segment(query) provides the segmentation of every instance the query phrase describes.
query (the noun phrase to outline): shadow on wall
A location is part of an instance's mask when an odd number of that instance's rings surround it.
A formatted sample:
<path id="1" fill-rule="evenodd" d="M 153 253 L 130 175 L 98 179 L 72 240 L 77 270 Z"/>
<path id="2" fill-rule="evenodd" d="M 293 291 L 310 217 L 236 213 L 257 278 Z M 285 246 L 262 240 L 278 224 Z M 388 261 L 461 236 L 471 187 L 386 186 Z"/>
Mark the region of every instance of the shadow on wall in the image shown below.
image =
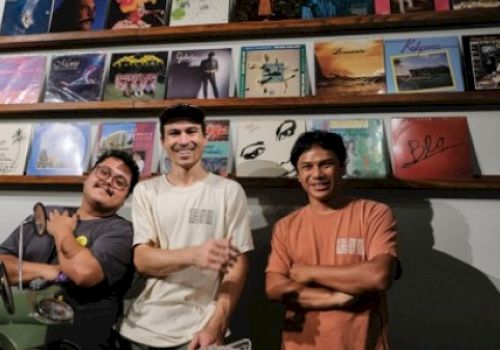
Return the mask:
<path id="1" fill-rule="evenodd" d="M 476 268 L 443 252 L 434 249 L 434 235 L 441 237 L 444 233 L 434 232 L 432 225 L 433 210 L 428 200 L 412 198 L 408 203 L 398 203 L 390 204 L 397 218 L 400 236 L 400 247 L 403 270 L 403 277 L 393 285 L 388 295 L 391 345 L 395 349 L 500 349 L 500 293 L 488 277 Z M 462 214 L 455 209 L 448 206 L 445 208 L 448 232 L 453 240 L 453 251 L 458 253 L 468 261 L 472 261 L 472 254 L 468 239 L 470 234 L 468 225 Z"/>

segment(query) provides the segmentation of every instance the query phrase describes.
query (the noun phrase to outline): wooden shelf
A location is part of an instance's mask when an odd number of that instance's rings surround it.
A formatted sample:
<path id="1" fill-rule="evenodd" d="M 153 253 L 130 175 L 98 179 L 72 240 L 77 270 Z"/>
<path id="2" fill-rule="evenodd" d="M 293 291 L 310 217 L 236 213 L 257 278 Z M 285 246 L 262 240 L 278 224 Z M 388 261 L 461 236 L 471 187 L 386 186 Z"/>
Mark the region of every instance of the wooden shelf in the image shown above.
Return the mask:
<path id="1" fill-rule="evenodd" d="M 149 44 L 157 42 L 201 42 L 223 40 L 288 37 L 326 35 L 340 35 L 371 32 L 384 32 L 391 31 L 444 29 L 480 26 L 482 27 L 495 26 L 500 23 L 500 7 L 490 9 L 472 9 L 457 11 L 408 13 L 404 14 L 337 17 L 306 20 L 288 20 L 202 25 L 171 27 L 160 27 L 137 29 L 106 30 L 91 32 L 73 32 L 12 36 L 0 36 L 0 49 L 7 50 L 45 49 L 85 47 L 103 47 L 111 45 L 126 45 Z"/>
<path id="2" fill-rule="evenodd" d="M 354 108 L 372 108 L 378 111 L 391 110 L 405 111 L 417 107 L 426 107 L 430 109 L 442 106 L 468 109 L 491 109 L 500 107 L 500 91 L 468 91 L 466 92 L 427 93 L 371 95 L 338 95 L 326 97 L 313 96 L 303 97 L 263 98 L 192 99 L 179 99 L 140 101 L 109 101 L 87 102 L 49 103 L 21 104 L 12 104 L 2 105 L 0 112 L 0 118 L 9 118 L 16 115 L 29 116 L 42 114 L 59 114 L 65 118 L 84 113 L 86 118 L 101 118 L 103 115 L 94 112 L 119 112 L 116 116 L 123 116 L 123 112 L 134 113 L 137 118 L 137 112 L 157 112 L 168 106 L 179 103 L 191 103 L 201 106 L 206 112 L 240 114 L 244 113 L 257 114 L 257 112 L 284 113 L 290 114 L 297 113 L 328 111 L 349 108 L 351 113 L 360 112 Z"/>
<path id="3" fill-rule="evenodd" d="M 347 189 L 368 189 L 391 190 L 409 190 L 414 189 L 423 190 L 465 190 L 500 191 L 500 176 L 483 176 L 464 181 L 413 180 L 413 181 L 390 178 L 378 179 L 351 179 L 345 180 L 345 185 Z M 0 176 L 0 190 L 15 190 L 26 189 L 33 190 L 80 190 L 85 176 Z M 280 189 L 291 188 L 299 188 L 300 186 L 297 180 L 292 178 L 233 178 L 246 188 L 276 188 Z"/>

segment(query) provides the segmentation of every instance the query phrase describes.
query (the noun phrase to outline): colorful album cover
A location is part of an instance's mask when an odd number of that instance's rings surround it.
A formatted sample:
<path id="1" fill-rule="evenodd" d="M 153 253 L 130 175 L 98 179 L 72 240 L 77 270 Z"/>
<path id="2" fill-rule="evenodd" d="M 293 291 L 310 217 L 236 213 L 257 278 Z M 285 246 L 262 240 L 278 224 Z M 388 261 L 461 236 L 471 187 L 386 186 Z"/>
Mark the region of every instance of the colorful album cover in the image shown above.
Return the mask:
<path id="1" fill-rule="evenodd" d="M 139 168 L 141 175 L 150 175 L 152 168 L 154 144 L 157 127 L 157 122 L 125 122 L 121 123 L 103 123 L 99 125 L 99 129 L 97 137 L 97 145 L 93 155 L 95 161 L 101 153 L 108 150 L 121 150 L 131 154 L 133 158 L 136 162 Z"/>
<path id="2" fill-rule="evenodd" d="M 110 0 L 54 0 L 54 6 L 50 29 L 51 32 L 78 31 L 88 31 L 103 30 Z"/>
<path id="3" fill-rule="evenodd" d="M 27 158 L 28 147 L 30 142 L 32 125 L 27 123 L 2 123 L 2 126 L 0 130 L 0 175 L 23 175 Z"/>
<path id="4" fill-rule="evenodd" d="M 40 100 L 40 95 L 44 85 L 46 62 L 46 57 L 39 55 L 14 55 L 10 56 L 0 56 L 0 104 L 32 103 L 36 103 Z"/>
<path id="5" fill-rule="evenodd" d="M 228 23 L 229 19 L 229 6 L 230 0 L 172 0 L 172 6 L 171 8 L 169 26 L 175 26 L 220 23 Z"/>
<path id="6" fill-rule="evenodd" d="M 288 97 L 305 96 L 308 91 L 308 84 L 305 45 L 268 45 L 262 46 L 242 47 L 241 51 L 240 66 L 240 82 L 239 91 L 241 97 Z"/>
<path id="7" fill-rule="evenodd" d="M 329 42 L 315 43 L 316 87 L 316 95 L 321 96 L 331 96 L 338 93 L 371 94 L 380 94 L 386 92 L 384 61 L 384 49 L 382 40 L 368 40 L 333 41 Z"/>
<path id="8" fill-rule="evenodd" d="M 381 119 L 330 119 L 326 120 L 314 120 L 311 127 L 316 130 L 324 130 L 337 133 L 342 136 L 346 150 L 347 157 L 346 162 L 346 178 L 382 178 L 387 176 L 387 163 L 385 153 L 385 141 L 383 123 Z"/>
<path id="9" fill-rule="evenodd" d="M 5 0 L 5 4 L 0 32 L 0 35 L 20 35 L 46 33 L 48 30 L 52 6 L 52 0 Z"/>
<path id="10" fill-rule="evenodd" d="M 147 28 L 151 27 L 162 26 L 166 24 L 166 0 L 110 0 L 109 14 L 107 19 L 106 28 L 111 29 L 140 28 Z"/>
<path id="11" fill-rule="evenodd" d="M 50 102 L 85 101 L 99 101 L 101 98 L 106 55 L 103 53 L 95 53 L 91 54 L 53 55 L 50 65 L 44 102 Z"/>
<path id="12" fill-rule="evenodd" d="M 500 5 L 500 1 L 498 0 L 451 0 L 452 8 L 454 10 L 458 10 L 476 8 L 490 8 L 499 7 Z"/>
<path id="13" fill-rule="evenodd" d="M 336 0 L 308 0 L 304 1 L 291 1 L 301 3 L 301 17 L 304 19 L 344 16 L 357 15 L 368 15 L 374 13 L 373 2 L 369 0 L 346 0 L 342 1 Z"/>
<path id="14" fill-rule="evenodd" d="M 206 133 L 208 142 L 205 148 L 201 159 L 204 167 L 206 170 L 218 175 L 227 176 L 230 171 L 230 162 L 231 152 L 229 136 L 230 130 L 230 120 L 206 120 Z M 171 166 L 170 161 L 164 149 L 161 149 L 160 171 L 164 173 L 168 172 Z"/>
<path id="15" fill-rule="evenodd" d="M 235 155 L 236 173 L 238 177 L 292 177 L 296 175 L 295 170 L 290 160 L 290 152 L 299 135 L 306 131 L 306 122 L 302 119 L 276 119 L 247 120 L 242 120 L 238 122 L 238 127 L 237 150 Z"/>
<path id="16" fill-rule="evenodd" d="M 469 179 L 473 177 L 472 158 L 472 147 L 470 143 L 470 134 L 466 117 L 422 117 L 420 118 L 392 118 L 391 123 L 393 172 L 395 177 L 403 179 L 442 180 L 458 180 Z"/>
<path id="17" fill-rule="evenodd" d="M 114 53 L 111 58 L 110 66 L 104 92 L 103 100 L 140 100 L 163 99 L 165 95 L 166 79 L 166 70 L 168 51 L 160 51 L 157 52 Z"/>
<path id="18" fill-rule="evenodd" d="M 167 98 L 198 98 L 202 99 L 213 98 L 226 98 L 230 96 L 231 88 L 232 56 L 230 47 L 220 49 L 180 50 L 172 51 L 168 69 Z"/>
<path id="19" fill-rule="evenodd" d="M 30 154 L 26 173 L 29 175 L 41 176 L 48 175 L 82 175 L 86 167 L 88 160 L 88 151 L 90 131 L 90 123 L 71 123 L 47 122 L 43 123 L 35 124 L 33 134 Z"/>
<path id="20" fill-rule="evenodd" d="M 473 90 L 489 90 L 500 89 L 500 34 L 498 35 L 488 35 L 466 36 L 462 36 L 465 61 L 466 65 L 466 73 L 468 89 Z"/>
<path id="21" fill-rule="evenodd" d="M 408 38 L 385 41 L 385 61 L 388 93 L 410 93 L 444 91 L 464 91 L 464 86 L 459 42 L 457 37 L 433 37 L 429 38 Z"/>

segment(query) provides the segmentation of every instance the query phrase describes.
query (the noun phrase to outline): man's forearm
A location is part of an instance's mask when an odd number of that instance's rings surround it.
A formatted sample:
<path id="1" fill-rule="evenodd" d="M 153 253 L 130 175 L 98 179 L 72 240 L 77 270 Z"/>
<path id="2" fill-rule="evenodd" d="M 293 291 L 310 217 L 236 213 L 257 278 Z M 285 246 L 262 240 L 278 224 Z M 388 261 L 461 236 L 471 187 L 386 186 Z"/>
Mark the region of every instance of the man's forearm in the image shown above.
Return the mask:
<path id="1" fill-rule="evenodd" d="M 22 266 L 22 276 L 23 282 L 28 282 L 36 278 L 51 279 L 49 276 L 56 275 L 59 270 L 58 265 L 31 262 L 27 261 L 23 261 Z M 19 282 L 18 274 L 19 270 L 19 261 L 17 257 L 13 255 L 0 255 L 0 260 L 3 262 L 6 269 L 7 275 L 10 283 L 14 284 Z"/>
<path id="2" fill-rule="evenodd" d="M 195 253 L 193 247 L 184 248 L 180 249 L 166 250 L 147 244 L 142 244 L 135 247 L 134 254 L 134 263 L 138 272 L 148 276 L 163 277 L 186 268 L 194 264 L 193 257 Z"/>

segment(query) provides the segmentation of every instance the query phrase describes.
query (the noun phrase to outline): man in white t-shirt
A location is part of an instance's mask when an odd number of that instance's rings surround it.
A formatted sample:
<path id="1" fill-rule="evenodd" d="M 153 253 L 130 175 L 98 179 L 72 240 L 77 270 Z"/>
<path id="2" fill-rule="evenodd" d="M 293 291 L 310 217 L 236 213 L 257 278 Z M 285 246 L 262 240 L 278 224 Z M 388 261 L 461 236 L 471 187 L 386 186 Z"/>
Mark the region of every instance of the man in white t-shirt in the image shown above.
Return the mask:
<path id="1" fill-rule="evenodd" d="M 126 313 L 119 333 L 133 342 L 133 348 L 140 349 L 160 348 L 177 349 L 194 349 L 222 343 L 227 330 L 230 317 L 240 295 L 247 272 L 247 258 L 244 253 L 253 250 L 246 196 L 241 186 L 234 181 L 209 173 L 203 168 L 201 157 L 207 142 L 203 110 L 191 105 L 182 104 L 166 108 L 160 116 L 160 128 L 162 143 L 171 161 L 171 168 L 168 173 L 140 183 L 133 192 L 132 217 L 134 229 L 134 263 L 139 273 L 148 278 L 145 287 Z"/>

